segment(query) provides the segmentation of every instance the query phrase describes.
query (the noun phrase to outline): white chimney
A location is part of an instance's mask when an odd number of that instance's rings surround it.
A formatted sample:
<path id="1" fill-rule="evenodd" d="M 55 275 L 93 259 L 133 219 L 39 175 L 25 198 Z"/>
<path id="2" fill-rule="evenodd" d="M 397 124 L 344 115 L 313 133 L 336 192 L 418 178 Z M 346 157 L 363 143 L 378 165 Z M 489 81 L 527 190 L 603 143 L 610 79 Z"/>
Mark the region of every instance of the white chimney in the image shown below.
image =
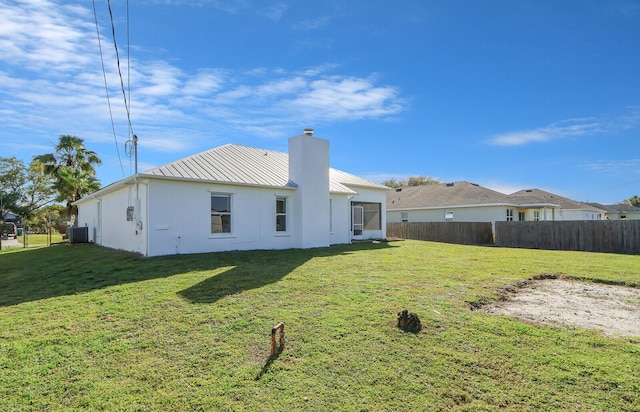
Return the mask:
<path id="1" fill-rule="evenodd" d="M 289 180 L 297 185 L 293 208 L 293 217 L 297 238 L 296 247 L 302 248 L 321 247 L 326 247 L 330 245 L 329 221 L 329 141 L 312 136 L 313 129 L 305 129 L 303 134 L 289 138 Z"/>

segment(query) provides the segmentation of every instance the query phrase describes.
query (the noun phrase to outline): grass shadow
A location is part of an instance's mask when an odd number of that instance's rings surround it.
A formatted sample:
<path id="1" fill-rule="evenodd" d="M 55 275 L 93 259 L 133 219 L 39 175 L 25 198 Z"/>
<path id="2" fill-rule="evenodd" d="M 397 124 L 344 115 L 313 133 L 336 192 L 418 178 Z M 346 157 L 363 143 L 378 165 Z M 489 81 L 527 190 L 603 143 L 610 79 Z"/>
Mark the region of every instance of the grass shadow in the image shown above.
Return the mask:
<path id="1" fill-rule="evenodd" d="M 228 262 L 233 268 L 222 273 L 217 274 L 180 292 L 180 295 L 194 303 L 212 303 L 226 296 L 261 287 L 276 282 L 314 257 L 331 256 L 366 249 L 375 249 L 389 246 L 385 243 L 358 243 L 351 245 L 338 245 L 327 248 L 274 250 L 245 252 L 239 252 L 239 258 Z"/>
<path id="2" fill-rule="evenodd" d="M 351 245 L 336 245 L 329 248 L 226 252 L 146 258 L 130 253 L 87 244 L 75 245 L 61 245 L 37 249 L 24 249 L 0 254 L 0 306 L 9 306 L 37 300 L 88 292 L 102 288 L 196 271 L 208 271 L 228 267 L 232 267 L 178 293 L 193 303 L 212 303 L 223 297 L 276 282 L 298 267 L 314 257 L 335 255 L 362 250 L 388 247 L 387 243 L 358 243 Z"/>
<path id="3" fill-rule="evenodd" d="M 261 380 L 262 376 L 269 372 L 270 369 L 272 364 L 277 360 L 279 356 L 282 351 L 279 351 L 274 354 L 269 356 L 269 357 L 263 366 L 258 374 L 256 375 L 255 380 L 256 381 Z"/>

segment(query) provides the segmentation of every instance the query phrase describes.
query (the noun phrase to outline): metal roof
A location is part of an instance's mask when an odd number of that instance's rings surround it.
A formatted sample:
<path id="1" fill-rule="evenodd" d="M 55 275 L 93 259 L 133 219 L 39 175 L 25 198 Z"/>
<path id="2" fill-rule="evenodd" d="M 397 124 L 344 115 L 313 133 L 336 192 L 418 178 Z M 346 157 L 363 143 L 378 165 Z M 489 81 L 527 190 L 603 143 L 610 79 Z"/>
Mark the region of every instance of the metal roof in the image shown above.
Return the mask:
<path id="1" fill-rule="evenodd" d="M 267 187 L 296 188 L 296 183 L 289 180 L 289 161 L 287 153 L 268 150 L 232 144 L 229 144 L 205 151 L 141 173 L 140 176 L 184 180 L 193 180 L 227 184 L 235 184 Z M 351 174 L 330 167 L 329 174 L 329 189 L 331 193 L 357 194 L 350 186 L 363 187 L 387 190 L 386 187 Z"/>

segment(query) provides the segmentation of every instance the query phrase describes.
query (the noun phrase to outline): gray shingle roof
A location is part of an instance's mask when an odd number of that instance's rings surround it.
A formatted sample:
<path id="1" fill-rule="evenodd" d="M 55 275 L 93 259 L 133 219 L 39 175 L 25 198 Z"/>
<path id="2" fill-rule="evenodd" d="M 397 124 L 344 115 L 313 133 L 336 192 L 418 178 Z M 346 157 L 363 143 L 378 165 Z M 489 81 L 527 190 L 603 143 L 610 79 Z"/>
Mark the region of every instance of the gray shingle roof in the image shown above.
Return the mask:
<path id="1" fill-rule="evenodd" d="M 526 189 L 510 194 L 509 197 L 519 204 L 528 204 L 531 202 L 539 203 L 544 202 L 555 204 L 564 209 L 571 209 L 594 210 L 601 211 L 603 210 L 584 202 L 580 202 L 538 189 Z"/>
<path id="2" fill-rule="evenodd" d="M 609 213 L 635 213 L 640 212 L 640 208 L 627 204 L 619 204 L 605 205 L 598 203 L 590 203 L 590 205 L 603 210 Z"/>
<path id="3" fill-rule="evenodd" d="M 289 180 L 289 162 L 287 153 L 231 144 L 222 146 L 187 157 L 142 173 L 142 176 L 183 180 L 194 180 L 218 183 L 270 187 L 293 188 L 297 185 Z M 329 176 L 331 193 L 356 194 L 349 186 L 381 189 L 386 189 L 386 187 L 351 174 L 330 167 Z"/>
<path id="4" fill-rule="evenodd" d="M 505 194 L 465 181 L 430 185 L 406 187 L 392 191 L 387 194 L 387 209 L 413 208 L 430 207 L 463 206 L 497 204 L 510 204 L 512 203 Z"/>
<path id="5" fill-rule="evenodd" d="M 462 207 L 496 205 L 501 205 L 515 207 L 561 207 L 567 209 L 596 209 L 588 204 L 579 202 L 537 189 L 522 190 L 512 194 L 508 195 L 465 181 L 458 182 L 408 187 L 387 193 L 387 209 L 396 209 L 428 208 L 449 207 Z"/>

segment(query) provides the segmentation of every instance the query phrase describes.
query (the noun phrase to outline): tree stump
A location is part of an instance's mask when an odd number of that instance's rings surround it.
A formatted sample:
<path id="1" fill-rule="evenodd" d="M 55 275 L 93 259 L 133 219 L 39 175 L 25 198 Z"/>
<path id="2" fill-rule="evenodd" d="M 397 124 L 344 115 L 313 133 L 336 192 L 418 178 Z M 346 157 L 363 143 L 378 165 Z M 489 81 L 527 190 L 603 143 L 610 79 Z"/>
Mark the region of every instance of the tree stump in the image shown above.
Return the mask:
<path id="1" fill-rule="evenodd" d="M 401 329 L 408 332 L 414 333 L 418 333 L 422 329 L 422 325 L 416 313 L 410 312 L 406 309 L 405 309 L 398 313 L 398 321 L 397 326 Z"/>

